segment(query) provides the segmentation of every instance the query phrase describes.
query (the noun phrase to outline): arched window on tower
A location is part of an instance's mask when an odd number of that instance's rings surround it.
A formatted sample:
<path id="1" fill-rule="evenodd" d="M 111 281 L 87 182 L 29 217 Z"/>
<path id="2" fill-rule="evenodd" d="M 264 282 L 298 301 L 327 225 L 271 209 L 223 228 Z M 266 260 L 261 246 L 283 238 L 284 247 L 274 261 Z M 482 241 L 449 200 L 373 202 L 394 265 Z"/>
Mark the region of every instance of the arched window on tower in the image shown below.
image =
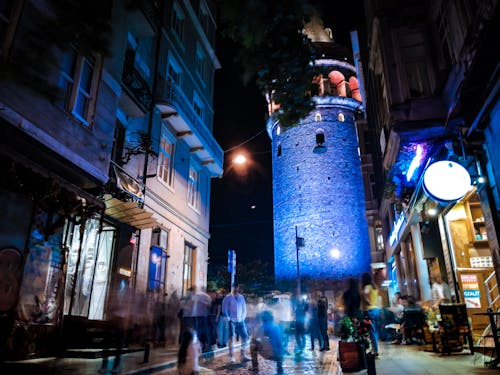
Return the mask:
<path id="1" fill-rule="evenodd" d="M 337 96 L 346 97 L 346 84 L 345 77 L 341 72 L 337 71 L 331 71 L 328 76 L 330 81 L 336 88 L 337 92 Z"/>
<path id="2" fill-rule="evenodd" d="M 324 131 L 322 128 L 318 128 L 315 135 L 316 141 L 316 145 L 313 150 L 313 153 L 318 154 L 324 153 L 327 149 L 325 145 L 324 146 L 325 140 L 325 136 Z"/>
<path id="3" fill-rule="evenodd" d="M 322 121 L 322 117 L 320 112 L 316 112 L 315 115 L 315 120 L 316 122 L 320 122 Z"/>

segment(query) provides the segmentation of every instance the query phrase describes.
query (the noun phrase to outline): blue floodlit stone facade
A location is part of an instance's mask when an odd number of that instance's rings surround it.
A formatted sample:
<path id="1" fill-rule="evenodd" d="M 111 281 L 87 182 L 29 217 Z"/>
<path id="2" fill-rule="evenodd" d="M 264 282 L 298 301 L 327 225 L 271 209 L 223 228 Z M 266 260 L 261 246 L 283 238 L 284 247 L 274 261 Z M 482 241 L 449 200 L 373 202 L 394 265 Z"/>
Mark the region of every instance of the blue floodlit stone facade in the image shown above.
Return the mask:
<path id="1" fill-rule="evenodd" d="M 370 269 L 370 249 L 368 233 L 368 226 L 365 214 L 365 200 L 354 115 L 360 104 L 353 99 L 337 97 L 321 97 L 316 99 L 318 103 L 317 109 L 296 126 L 278 129 L 278 125 L 269 123 L 268 128 L 272 141 L 275 275 L 277 282 L 297 279 L 296 233 L 306 241 L 299 253 L 301 279 L 343 279 L 350 275 L 359 276 Z M 313 153 L 318 129 L 323 130 L 325 137 L 326 152 L 321 154 Z M 344 122 L 339 121 L 340 112 L 344 117 Z"/>
<path id="2" fill-rule="evenodd" d="M 305 244 L 299 251 L 301 277 L 305 279 L 342 279 L 350 275 L 358 276 L 370 270 L 370 248 L 365 210 L 365 201 L 356 130 L 354 123 L 354 111 L 357 105 L 353 99 L 334 97 L 321 98 L 322 104 L 313 112 L 296 126 L 278 130 L 278 124 L 272 128 L 273 197 L 274 211 L 274 267 L 276 280 L 294 280 L 297 276 L 297 261 L 295 240 L 296 228 L 298 236 L 304 238 Z M 326 152 L 321 154 L 313 153 L 318 129 L 324 130 Z M 344 122 L 338 121 L 339 113 L 344 114 Z M 319 113 L 322 121 L 317 121 Z"/>

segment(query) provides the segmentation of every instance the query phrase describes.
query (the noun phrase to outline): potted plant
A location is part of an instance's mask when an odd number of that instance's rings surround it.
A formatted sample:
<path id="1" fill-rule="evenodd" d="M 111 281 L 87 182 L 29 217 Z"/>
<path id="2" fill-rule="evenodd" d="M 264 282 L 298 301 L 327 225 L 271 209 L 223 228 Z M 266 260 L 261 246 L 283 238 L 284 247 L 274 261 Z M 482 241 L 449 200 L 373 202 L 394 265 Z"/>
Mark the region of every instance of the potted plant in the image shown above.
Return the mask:
<path id="1" fill-rule="evenodd" d="M 339 345 L 339 360 L 341 367 L 344 371 L 358 371 L 366 368 L 366 352 L 369 350 L 371 343 L 369 335 L 369 328 L 371 324 L 371 320 L 362 313 L 360 311 L 355 317 L 345 316 L 339 321 L 337 336 L 340 338 Z"/>

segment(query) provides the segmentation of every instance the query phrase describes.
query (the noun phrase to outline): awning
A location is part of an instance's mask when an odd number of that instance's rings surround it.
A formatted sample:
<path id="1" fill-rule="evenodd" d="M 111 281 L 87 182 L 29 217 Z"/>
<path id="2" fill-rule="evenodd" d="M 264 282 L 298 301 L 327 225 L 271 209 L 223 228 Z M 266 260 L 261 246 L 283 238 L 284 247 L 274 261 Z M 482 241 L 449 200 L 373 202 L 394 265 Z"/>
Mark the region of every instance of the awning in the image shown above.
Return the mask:
<path id="1" fill-rule="evenodd" d="M 153 217 L 153 213 L 147 211 L 137 205 L 137 203 L 131 202 L 124 202 L 108 194 L 103 195 L 106 208 L 104 214 L 118 221 L 140 229 L 152 228 L 159 225 Z"/>

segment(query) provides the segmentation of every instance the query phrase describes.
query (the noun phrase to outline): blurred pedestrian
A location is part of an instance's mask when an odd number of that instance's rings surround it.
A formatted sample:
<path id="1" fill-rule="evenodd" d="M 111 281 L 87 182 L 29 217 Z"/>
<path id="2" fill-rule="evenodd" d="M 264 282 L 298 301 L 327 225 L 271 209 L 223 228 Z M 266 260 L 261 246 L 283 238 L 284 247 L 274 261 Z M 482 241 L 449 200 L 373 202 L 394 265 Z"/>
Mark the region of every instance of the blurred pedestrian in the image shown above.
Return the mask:
<path id="1" fill-rule="evenodd" d="M 228 318 L 223 314 L 222 309 L 222 302 L 225 296 L 224 290 L 219 290 L 216 296 L 217 316 L 217 344 L 219 348 L 226 347 L 229 335 Z"/>
<path id="2" fill-rule="evenodd" d="M 97 371 L 100 373 L 107 373 L 108 371 L 109 358 L 112 354 L 110 347 L 115 347 L 115 356 L 111 372 L 115 374 L 122 372 L 122 353 L 126 343 L 127 331 L 129 326 L 130 312 L 130 308 L 132 304 L 132 297 L 130 289 L 127 285 L 118 287 L 118 290 L 111 294 L 109 298 L 109 306 L 108 315 L 110 327 L 106 348 L 104 349 L 103 354 L 101 368 Z"/>
<path id="3" fill-rule="evenodd" d="M 305 347 L 305 326 L 306 314 L 308 310 L 308 305 L 306 299 L 301 296 L 297 296 L 295 299 L 295 305 L 294 309 L 295 315 L 295 350 L 294 350 L 296 354 L 301 354 Z"/>
<path id="4" fill-rule="evenodd" d="M 201 369 L 199 365 L 199 359 L 201 355 L 201 345 L 197 337 L 196 333 L 191 327 L 187 327 L 182 334 L 180 345 L 178 352 L 178 356 L 177 367 L 178 375 L 199 375 Z"/>
<path id="5" fill-rule="evenodd" d="M 192 313 L 194 321 L 194 328 L 198 336 L 203 352 L 209 351 L 210 347 L 209 340 L 208 315 L 210 310 L 211 302 L 211 297 L 206 293 L 204 288 L 200 287 L 197 291 L 193 297 L 193 308 Z"/>
<path id="6" fill-rule="evenodd" d="M 154 307 L 153 315 L 154 321 L 154 342 L 157 344 L 165 344 L 165 335 L 166 313 L 166 292 L 163 296 L 162 293 L 157 293 L 155 302 Z"/>
<path id="7" fill-rule="evenodd" d="M 229 337 L 228 341 L 229 347 L 229 356 L 231 364 L 235 362 L 233 344 L 234 335 L 239 335 L 241 341 L 240 361 L 244 362 L 252 359 L 246 354 L 246 350 L 248 343 L 249 336 L 247 330 L 245 321 L 246 317 L 246 301 L 244 297 L 240 292 L 240 287 L 237 285 L 233 287 L 232 293 L 225 296 L 222 302 L 222 311 L 224 316 L 228 318 L 229 324 Z"/>
<path id="8" fill-rule="evenodd" d="M 166 320 L 165 324 L 166 328 L 166 341 L 167 345 L 175 345 L 179 343 L 178 339 L 180 336 L 179 332 L 180 326 L 180 320 L 177 315 L 180 309 L 180 301 L 176 290 L 174 290 L 168 299 L 166 310 Z"/>
<path id="9" fill-rule="evenodd" d="M 320 289 L 317 293 L 317 308 L 318 322 L 320 333 L 322 340 L 322 345 L 319 351 L 329 351 L 330 349 L 329 345 L 328 326 L 328 301 L 326 297 Z"/>
<path id="10" fill-rule="evenodd" d="M 360 287 L 358 279 L 352 277 L 348 278 L 348 284 L 347 288 L 344 292 L 342 298 L 344 306 L 344 314 L 349 317 L 353 318 L 354 317 L 358 317 L 361 311 L 361 301 L 362 299 L 360 291 Z"/>
<path id="11" fill-rule="evenodd" d="M 367 272 L 362 274 L 363 302 L 363 309 L 371 321 L 370 328 L 370 336 L 372 348 L 372 352 L 375 356 L 379 356 L 379 347 L 378 343 L 379 339 L 378 331 L 379 333 L 380 318 L 379 293 L 372 280 L 372 275 Z"/>
<path id="12" fill-rule="evenodd" d="M 312 292 L 309 296 L 309 303 L 308 307 L 309 321 L 308 328 L 310 336 L 311 345 L 310 349 L 313 350 L 315 349 L 315 343 L 317 340 L 319 348 L 323 347 L 323 343 L 322 338 L 320 331 L 318 317 L 318 308 L 316 296 Z"/>
<path id="13" fill-rule="evenodd" d="M 214 347 L 217 343 L 217 322 L 218 316 L 220 312 L 219 307 L 222 306 L 218 305 L 217 298 L 218 292 L 212 289 L 208 293 L 211 299 L 211 302 L 208 315 L 208 324 L 209 340 L 209 344 L 210 348 Z"/>
<path id="14" fill-rule="evenodd" d="M 189 327 L 194 329 L 195 325 L 193 313 L 194 293 L 195 295 L 194 288 L 190 287 L 188 290 L 186 295 L 182 297 L 180 303 L 180 307 L 178 315 L 180 321 L 179 344 L 180 344 L 184 331 Z"/>
<path id="15" fill-rule="evenodd" d="M 266 310 L 258 314 L 259 320 L 253 330 L 250 347 L 252 363 L 252 371 L 258 372 L 259 368 L 258 357 L 259 353 L 264 359 L 276 361 L 278 374 L 283 374 L 283 360 L 285 349 L 283 345 L 282 338 L 283 333 L 280 326 L 274 323 L 273 315 L 270 311 Z"/>

